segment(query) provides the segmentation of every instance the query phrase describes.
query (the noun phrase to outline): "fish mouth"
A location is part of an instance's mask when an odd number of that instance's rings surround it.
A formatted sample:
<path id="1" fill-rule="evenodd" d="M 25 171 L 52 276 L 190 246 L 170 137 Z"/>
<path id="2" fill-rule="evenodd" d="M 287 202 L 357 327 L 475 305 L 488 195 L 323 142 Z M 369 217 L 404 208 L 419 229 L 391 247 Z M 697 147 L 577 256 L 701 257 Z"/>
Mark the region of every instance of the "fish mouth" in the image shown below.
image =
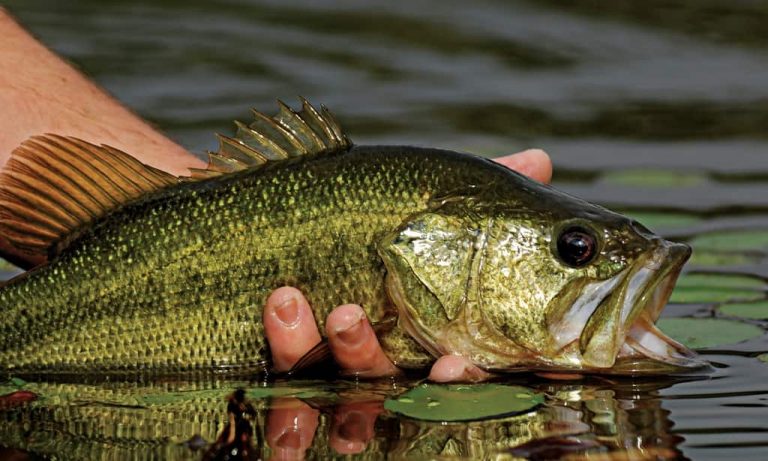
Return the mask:
<path id="1" fill-rule="evenodd" d="M 690 256 L 692 250 L 686 245 L 660 240 L 654 249 L 641 258 L 636 264 L 610 279 L 585 286 L 584 292 L 551 330 L 556 342 L 563 349 L 559 365 L 600 373 L 635 375 L 684 372 L 709 367 L 708 363 L 691 350 L 671 338 L 657 328 L 655 324 L 667 303 L 684 264 Z"/>

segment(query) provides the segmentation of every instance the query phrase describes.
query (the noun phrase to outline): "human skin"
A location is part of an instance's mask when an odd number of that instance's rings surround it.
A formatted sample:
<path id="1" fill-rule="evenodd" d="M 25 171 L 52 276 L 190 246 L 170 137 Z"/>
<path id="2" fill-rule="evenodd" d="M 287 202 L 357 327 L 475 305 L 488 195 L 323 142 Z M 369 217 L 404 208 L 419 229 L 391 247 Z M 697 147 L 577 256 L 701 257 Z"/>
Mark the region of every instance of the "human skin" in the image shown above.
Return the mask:
<path id="1" fill-rule="evenodd" d="M 96 144 L 107 144 L 130 153 L 146 163 L 175 174 L 188 174 L 188 167 L 204 167 L 205 163 L 165 136 L 122 105 L 35 39 L 18 24 L 0 6 L 0 103 L 0 163 L 4 164 L 13 149 L 31 136 L 46 133 L 57 133 L 78 137 Z"/>
<path id="2" fill-rule="evenodd" d="M 144 121 L 31 36 L 0 7 L 0 141 L 0 166 L 6 162 L 14 148 L 31 136 L 46 133 L 74 136 L 96 144 L 107 144 L 130 153 L 141 161 L 174 174 L 187 175 L 189 167 L 204 168 L 205 163 Z M 281 287 L 271 294 L 264 309 L 264 324 L 276 371 L 287 371 L 321 339 L 311 308 L 301 293 L 292 287 Z M 352 303 L 337 307 L 326 320 L 326 333 L 333 356 L 345 374 L 371 378 L 398 374 L 398 370 L 385 355 L 361 307 Z M 430 379 L 440 382 L 457 381 L 478 381 L 488 378 L 487 374 L 461 356 L 445 356 L 438 359 L 431 369 Z M 534 149 L 497 159 L 500 163 L 541 182 L 549 182 L 553 168 L 547 154 L 541 150 Z"/>

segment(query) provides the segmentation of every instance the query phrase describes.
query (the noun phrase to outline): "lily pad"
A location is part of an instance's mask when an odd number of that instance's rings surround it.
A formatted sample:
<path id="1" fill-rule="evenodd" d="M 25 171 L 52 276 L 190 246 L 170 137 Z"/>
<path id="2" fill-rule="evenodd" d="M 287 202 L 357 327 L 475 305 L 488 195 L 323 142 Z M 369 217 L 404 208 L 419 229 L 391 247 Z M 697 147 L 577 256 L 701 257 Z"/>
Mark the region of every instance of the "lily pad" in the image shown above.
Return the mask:
<path id="1" fill-rule="evenodd" d="M 724 314 L 734 316 L 752 319 L 768 319 L 768 301 L 757 301 L 759 302 L 745 303 L 733 303 L 720 306 L 719 311 Z"/>
<path id="2" fill-rule="evenodd" d="M 386 399 L 384 407 L 388 410 L 416 419 L 431 421 L 465 421 L 487 419 L 526 412 L 536 407 L 544 401 L 544 397 L 525 387 L 494 384 L 456 385 L 444 385 L 424 384 L 410 390 L 396 398 Z"/>
<path id="3" fill-rule="evenodd" d="M 693 254 L 689 264 L 693 266 L 704 266 L 717 267 L 743 265 L 756 264 L 763 258 L 752 253 L 731 251 L 726 251 L 712 250 L 697 248 Z"/>
<path id="4" fill-rule="evenodd" d="M 735 274 L 688 273 L 680 277 L 670 299 L 674 303 L 710 303 L 732 301 L 745 301 L 758 300 L 765 297 L 765 283 L 759 278 Z"/>
<path id="5" fill-rule="evenodd" d="M 768 363 L 768 353 L 766 353 L 759 355 L 757 358 L 761 361 L 765 363 Z"/>
<path id="6" fill-rule="evenodd" d="M 762 335 L 764 331 L 756 326 L 737 321 L 711 318 L 668 318 L 659 320 L 657 324 L 659 328 L 674 339 L 691 348 L 705 348 L 742 342 Z"/>
<path id="7" fill-rule="evenodd" d="M 3 383 L 0 383 L 0 395 L 4 395 L 12 393 L 21 390 L 25 386 L 26 382 L 19 378 L 14 377 Z"/>
<path id="8" fill-rule="evenodd" d="M 694 249 L 702 249 L 727 251 L 761 251 L 768 250 L 768 230 L 761 230 L 737 231 L 725 231 L 703 234 L 693 238 L 690 242 Z"/>
<path id="9" fill-rule="evenodd" d="M 699 185 L 708 181 L 707 175 L 697 173 L 665 170 L 647 169 L 629 169 L 611 172 L 603 177 L 603 182 L 628 186 L 667 188 L 689 187 Z"/>

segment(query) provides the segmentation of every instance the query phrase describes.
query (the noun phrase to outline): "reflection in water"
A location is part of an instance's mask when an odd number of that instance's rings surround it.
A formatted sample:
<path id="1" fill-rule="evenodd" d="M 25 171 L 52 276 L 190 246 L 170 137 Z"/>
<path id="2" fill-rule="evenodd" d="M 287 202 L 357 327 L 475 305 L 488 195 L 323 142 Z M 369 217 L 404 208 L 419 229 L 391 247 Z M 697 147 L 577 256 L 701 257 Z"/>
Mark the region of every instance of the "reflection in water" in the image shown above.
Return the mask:
<path id="1" fill-rule="evenodd" d="M 194 457 L 212 460 L 324 458 L 354 454 L 363 459 L 406 458 L 420 459 L 441 455 L 475 459 L 508 455 L 533 458 L 583 457 L 620 452 L 638 459 L 672 458 L 682 454 L 675 448 L 682 439 L 672 432 L 672 424 L 657 392 L 673 383 L 593 380 L 588 382 L 541 382 L 533 389 L 546 395 L 545 404 L 530 412 L 496 420 L 440 424 L 401 418 L 384 410 L 383 400 L 402 391 L 400 385 L 309 382 L 279 383 L 266 387 L 253 385 L 233 392 L 233 382 L 216 382 L 205 385 L 173 382 L 162 385 L 22 383 L 23 390 L 5 394 L 0 413 L 0 446 L 38 456 L 56 455 L 68 459 L 173 459 Z"/>
<path id="2" fill-rule="evenodd" d="M 228 398 L 227 411 L 227 422 L 217 439 L 208 450 L 203 458 L 205 460 L 245 460 L 258 459 L 256 447 L 261 446 L 260 440 L 254 441 L 254 431 L 252 423 L 256 418 L 257 414 L 251 402 L 247 400 L 244 389 L 238 389 Z M 205 443 L 203 438 L 197 435 L 192 439 L 201 445 Z"/>

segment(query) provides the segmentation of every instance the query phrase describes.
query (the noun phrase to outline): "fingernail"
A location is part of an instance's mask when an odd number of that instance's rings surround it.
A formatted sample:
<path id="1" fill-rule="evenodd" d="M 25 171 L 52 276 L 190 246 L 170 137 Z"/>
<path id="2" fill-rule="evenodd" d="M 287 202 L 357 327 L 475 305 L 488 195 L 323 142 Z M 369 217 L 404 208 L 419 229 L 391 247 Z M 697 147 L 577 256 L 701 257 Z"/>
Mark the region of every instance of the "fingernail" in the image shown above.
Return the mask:
<path id="1" fill-rule="evenodd" d="M 346 346 L 356 346 L 365 340 L 365 337 L 363 323 L 363 317 L 356 317 L 358 318 L 353 318 L 350 324 L 346 326 L 342 326 L 336 329 L 336 335 Z"/>
<path id="2" fill-rule="evenodd" d="M 295 297 L 291 296 L 276 307 L 275 312 L 280 321 L 286 326 L 290 327 L 295 325 L 299 319 L 298 301 Z"/>

